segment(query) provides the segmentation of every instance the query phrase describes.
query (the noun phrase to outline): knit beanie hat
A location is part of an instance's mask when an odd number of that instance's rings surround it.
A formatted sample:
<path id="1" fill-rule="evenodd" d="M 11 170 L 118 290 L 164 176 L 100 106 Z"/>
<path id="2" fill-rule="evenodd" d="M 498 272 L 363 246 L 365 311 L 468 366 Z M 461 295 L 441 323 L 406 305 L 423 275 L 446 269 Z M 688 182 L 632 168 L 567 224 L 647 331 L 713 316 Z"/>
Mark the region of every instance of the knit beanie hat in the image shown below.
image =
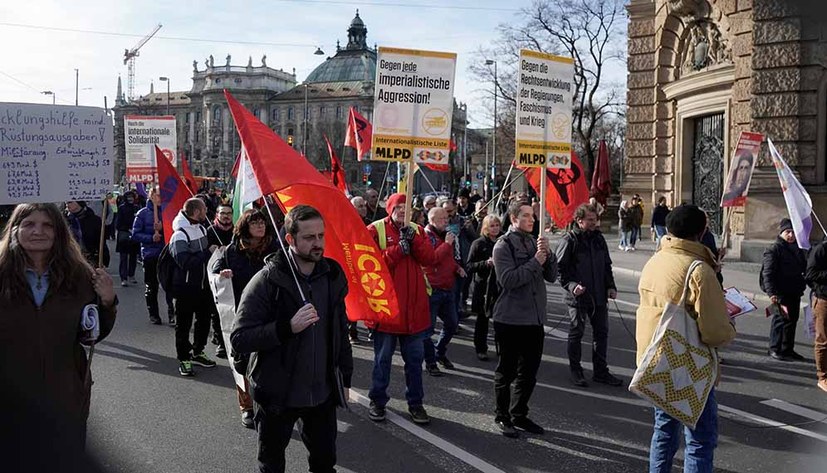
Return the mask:
<path id="1" fill-rule="evenodd" d="M 400 204 L 406 203 L 406 194 L 400 193 L 394 193 L 387 199 L 386 204 L 386 210 L 389 215 L 391 215 L 394 208 L 395 207 Z"/>
<path id="2" fill-rule="evenodd" d="M 779 226 L 779 233 L 783 232 L 786 230 L 792 230 L 793 228 L 791 221 L 789 218 L 784 218 L 780 221 Z"/>

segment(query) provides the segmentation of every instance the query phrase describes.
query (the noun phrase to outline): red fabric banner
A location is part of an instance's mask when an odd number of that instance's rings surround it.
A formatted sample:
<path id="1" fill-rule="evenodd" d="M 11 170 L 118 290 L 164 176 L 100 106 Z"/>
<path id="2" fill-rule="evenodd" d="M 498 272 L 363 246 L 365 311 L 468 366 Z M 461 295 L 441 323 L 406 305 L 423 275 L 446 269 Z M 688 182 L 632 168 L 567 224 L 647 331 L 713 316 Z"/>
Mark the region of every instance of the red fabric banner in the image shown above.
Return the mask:
<path id="1" fill-rule="evenodd" d="M 323 133 L 323 137 L 326 143 L 331 161 L 331 169 L 329 177 L 334 186 L 341 190 L 346 195 L 350 194 L 345 177 L 345 173 L 340 161 L 327 137 Z"/>
<path id="2" fill-rule="evenodd" d="M 361 115 L 352 107 L 350 107 L 348 123 L 344 145 L 356 149 L 357 153 L 357 158 L 360 162 L 370 150 L 372 141 L 372 126 L 370 122 Z"/>
<path id="3" fill-rule="evenodd" d="M 605 140 L 600 140 L 598 153 L 592 178 L 590 193 L 599 203 L 605 206 L 611 193 L 611 175 L 609 157 L 607 146 Z"/>
<path id="4" fill-rule="evenodd" d="M 225 91 L 230 110 L 257 182 L 263 195 L 275 193 L 284 209 L 288 211 L 299 203 L 309 205 L 319 210 L 325 221 L 325 254 L 339 263 L 345 271 L 349 284 L 349 290 L 346 300 L 348 317 L 351 321 L 362 320 L 381 323 L 392 322 L 399 316 L 398 301 L 389 270 L 377 245 L 367 230 L 360 216 L 344 194 L 336 188 L 305 159 L 236 101 L 229 92 Z"/>
<path id="5" fill-rule="evenodd" d="M 176 217 L 183 207 L 185 202 L 193 195 L 170 162 L 157 145 L 156 148 L 156 161 L 161 199 L 161 205 L 162 211 L 161 216 L 165 242 L 168 243 L 173 233 L 172 226 L 172 221 Z"/>
<path id="6" fill-rule="evenodd" d="M 545 206 L 547 211 L 558 228 L 564 228 L 572 222 L 575 209 L 580 205 L 589 202 L 589 190 L 587 186 L 583 167 L 576 153 L 571 152 L 572 164 L 570 169 L 546 169 L 545 175 L 546 179 L 546 189 Z M 539 195 L 540 189 L 540 182 L 541 168 L 528 168 L 525 174 L 528 181 Z"/>

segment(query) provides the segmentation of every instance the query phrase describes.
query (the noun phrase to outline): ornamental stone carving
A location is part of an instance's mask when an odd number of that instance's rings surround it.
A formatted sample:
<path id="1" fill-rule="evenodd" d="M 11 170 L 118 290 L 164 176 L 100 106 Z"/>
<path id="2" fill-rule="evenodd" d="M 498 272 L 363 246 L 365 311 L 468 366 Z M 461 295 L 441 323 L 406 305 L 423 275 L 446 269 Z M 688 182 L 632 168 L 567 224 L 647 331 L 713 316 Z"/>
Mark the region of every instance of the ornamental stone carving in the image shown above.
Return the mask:
<path id="1" fill-rule="evenodd" d="M 667 0 L 667 6 L 670 14 L 683 18 L 692 18 L 699 19 L 708 17 L 712 9 L 706 0 Z"/>
<path id="2" fill-rule="evenodd" d="M 694 72 L 719 64 L 732 62 L 732 55 L 731 46 L 714 23 L 706 21 L 698 21 L 688 25 L 682 49 L 680 65 L 681 75 L 685 75 Z"/>

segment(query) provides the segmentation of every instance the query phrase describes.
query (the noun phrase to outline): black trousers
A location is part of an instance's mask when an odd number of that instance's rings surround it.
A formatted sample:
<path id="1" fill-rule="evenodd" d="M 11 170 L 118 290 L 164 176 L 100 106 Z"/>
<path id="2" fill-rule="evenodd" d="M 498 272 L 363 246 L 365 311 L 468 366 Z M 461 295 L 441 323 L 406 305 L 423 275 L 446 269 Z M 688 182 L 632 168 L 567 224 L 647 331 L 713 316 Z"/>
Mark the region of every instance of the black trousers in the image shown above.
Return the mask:
<path id="1" fill-rule="evenodd" d="M 258 456 L 260 473 L 283 473 L 286 467 L 285 450 L 290 441 L 295 423 L 299 421 L 300 436 L 308 452 L 309 471 L 316 473 L 335 472 L 337 426 L 335 402 L 332 397 L 319 406 L 304 408 L 285 408 L 276 413 L 267 411 L 266 407 L 255 403 L 257 429 L 259 436 L 259 449 Z"/>
<path id="2" fill-rule="evenodd" d="M 212 297 L 209 292 L 195 291 L 191 293 L 185 293 L 175 299 L 175 310 L 177 318 L 177 323 L 175 329 L 175 342 L 178 361 L 190 360 L 191 356 L 202 352 L 206 345 L 210 329 Z M 195 319 L 195 326 L 192 344 L 188 339 L 193 323 Z"/>
<path id="3" fill-rule="evenodd" d="M 488 311 L 485 307 L 485 292 L 482 286 L 486 282 L 474 283 L 474 289 L 472 295 L 472 310 L 476 316 L 474 331 L 474 344 L 476 353 L 485 353 L 489 350 L 487 340 L 489 328 Z"/>
<path id="4" fill-rule="evenodd" d="M 568 337 L 568 355 L 571 372 L 582 372 L 581 359 L 581 343 L 585 330 L 586 320 L 592 325 L 592 336 L 593 340 L 592 353 L 593 375 L 598 376 L 608 374 L 607 352 L 608 328 L 608 310 L 606 306 L 579 306 L 575 307 L 569 306 L 568 311 L 570 322 L 570 327 Z"/>
<path id="5" fill-rule="evenodd" d="M 800 297 L 787 297 L 781 296 L 780 302 L 788 311 L 788 318 L 778 315 L 774 315 L 771 321 L 770 340 L 770 350 L 778 353 L 787 354 L 794 351 L 795 339 L 797 323 L 800 315 Z"/>
<path id="6" fill-rule="evenodd" d="M 159 282 L 157 276 L 157 268 L 158 258 L 145 258 L 143 261 L 145 288 L 145 295 L 146 303 L 150 319 L 159 319 L 159 307 L 157 295 L 158 294 Z"/>
<path id="7" fill-rule="evenodd" d="M 536 384 L 536 379 L 543 351 L 544 335 L 543 327 L 538 325 L 530 326 L 524 326 L 505 324 L 495 321 L 494 326 L 496 339 L 499 349 L 499 361 L 495 371 L 494 385 L 496 406 L 496 419 L 509 419 L 517 417 L 526 417 L 528 413 L 528 403 Z M 511 387 L 514 383 L 512 400 Z"/>

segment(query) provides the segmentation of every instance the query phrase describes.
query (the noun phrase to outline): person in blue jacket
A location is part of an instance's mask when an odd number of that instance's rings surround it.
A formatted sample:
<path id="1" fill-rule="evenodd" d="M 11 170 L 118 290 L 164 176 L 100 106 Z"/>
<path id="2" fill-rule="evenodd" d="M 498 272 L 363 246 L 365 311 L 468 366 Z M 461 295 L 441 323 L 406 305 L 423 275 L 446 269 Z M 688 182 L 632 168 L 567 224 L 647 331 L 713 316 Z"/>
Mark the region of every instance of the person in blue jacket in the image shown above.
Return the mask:
<path id="1" fill-rule="evenodd" d="M 137 212 L 133 224 L 131 237 L 133 241 L 140 243 L 144 274 L 145 290 L 145 296 L 150 322 L 159 326 L 162 322 L 159 314 L 157 265 L 159 256 L 164 244 L 163 226 L 161 222 L 161 197 L 157 187 L 153 186 L 149 191 L 146 207 Z M 176 322 L 172 297 L 167 293 L 166 298 L 169 322 L 173 327 Z M 156 208 L 158 213 L 157 222 L 155 216 Z"/>

